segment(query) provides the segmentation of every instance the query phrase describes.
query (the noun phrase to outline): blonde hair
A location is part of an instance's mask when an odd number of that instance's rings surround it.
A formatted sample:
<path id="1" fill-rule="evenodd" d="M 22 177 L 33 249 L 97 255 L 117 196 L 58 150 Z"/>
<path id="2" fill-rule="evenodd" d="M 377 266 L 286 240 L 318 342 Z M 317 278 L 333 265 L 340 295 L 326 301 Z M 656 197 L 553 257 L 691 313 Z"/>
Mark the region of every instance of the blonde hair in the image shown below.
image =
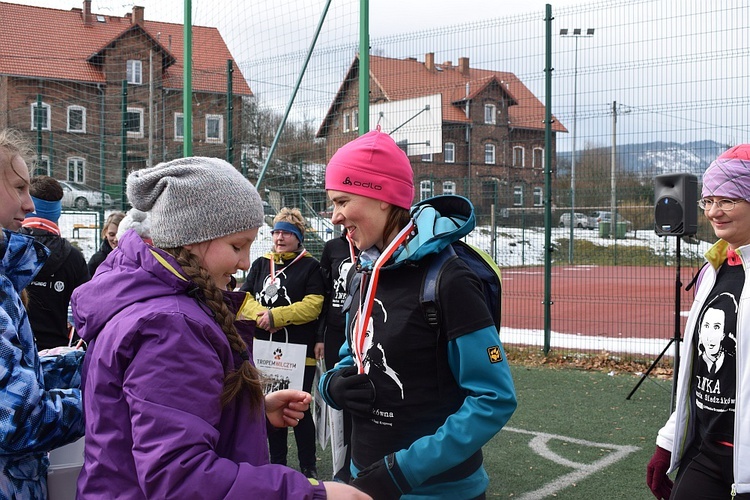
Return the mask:
<path id="1" fill-rule="evenodd" d="M 199 288 L 203 295 L 205 304 L 212 312 L 217 322 L 226 336 L 232 350 L 243 358 L 240 367 L 236 370 L 228 370 L 225 375 L 223 390 L 220 403 L 224 406 L 245 392 L 250 396 L 251 409 L 262 408 L 264 396 L 262 388 L 260 372 L 249 360 L 247 353 L 247 346 L 238 332 L 234 324 L 235 316 L 229 309 L 223 299 L 223 294 L 213 281 L 208 273 L 200 264 L 197 257 L 184 247 L 163 249 L 168 253 L 173 256 L 186 274 Z"/>
<path id="2" fill-rule="evenodd" d="M 126 215 L 124 212 L 117 211 L 110 214 L 107 218 L 102 228 L 101 233 L 101 239 L 107 239 L 107 231 L 108 227 L 112 224 L 119 227 L 121 222 Z"/>
<path id="3" fill-rule="evenodd" d="M 290 223 L 296 226 L 299 230 L 302 236 L 304 237 L 306 228 L 306 223 L 305 219 L 298 208 L 293 208 L 283 207 L 274 218 L 273 223 L 282 222 Z"/>
<path id="4" fill-rule="evenodd" d="M 20 176 L 16 171 L 12 164 L 14 158 L 19 157 L 26 162 L 27 168 L 32 163 L 36 156 L 27 139 L 17 130 L 8 128 L 0 130 L 0 171 L 6 168 L 10 168 L 15 174 Z"/>
<path id="5" fill-rule="evenodd" d="M 18 156 L 30 165 L 36 157 L 36 155 L 27 139 L 17 130 L 8 128 L 0 130 L 0 149 L 4 151 L 9 157 L 11 161 L 14 157 Z"/>

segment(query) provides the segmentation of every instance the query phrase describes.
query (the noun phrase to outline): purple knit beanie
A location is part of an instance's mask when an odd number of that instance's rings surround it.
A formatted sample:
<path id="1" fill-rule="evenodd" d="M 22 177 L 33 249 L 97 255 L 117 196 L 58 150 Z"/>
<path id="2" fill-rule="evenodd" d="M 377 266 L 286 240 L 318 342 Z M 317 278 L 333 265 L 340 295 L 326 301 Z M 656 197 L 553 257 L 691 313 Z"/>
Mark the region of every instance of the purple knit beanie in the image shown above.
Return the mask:
<path id="1" fill-rule="evenodd" d="M 341 147 L 332 157 L 327 166 L 325 176 L 325 188 L 359 195 L 382 201 L 407 209 L 411 207 L 414 195 L 413 172 L 408 157 L 388 134 L 380 132 L 379 128 L 365 134 Z"/>
<path id="2" fill-rule="evenodd" d="M 750 200 L 750 144 L 740 144 L 728 150 L 719 156 L 708 168 L 703 176 L 702 197 L 716 196 L 737 199 Z"/>

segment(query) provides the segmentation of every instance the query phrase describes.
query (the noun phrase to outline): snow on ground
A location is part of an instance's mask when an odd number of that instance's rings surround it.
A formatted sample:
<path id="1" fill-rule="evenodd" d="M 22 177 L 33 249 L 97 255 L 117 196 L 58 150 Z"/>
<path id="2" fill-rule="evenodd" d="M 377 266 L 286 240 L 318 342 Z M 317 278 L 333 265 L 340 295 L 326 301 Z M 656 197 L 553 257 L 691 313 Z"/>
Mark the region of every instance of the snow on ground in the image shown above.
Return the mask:
<path id="1" fill-rule="evenodd" d="M 501 268 L 524 266 L 544 266 L 545 228 L 516 228 L 498 227 L 495 258 Z M 656 356 L 665 348 L 664 339 L 635 339 L 585 336 L 561 332 L 551 332 L 551 347 L 568 350 L 589 350 L 596 348 L 611 352 L 624 352 Z M 597 245 L 643 246 L 653 248 L 657 255 L 674 256 L 676 248 L 676 237 L 661 237 L 649 230 L 640 230 L 627 233 L 626 238 L 614 240 L 600 237 L 597 230 L 574 229 L 574 238 L 588 240 Z M 77 243 L 87 260 L 98 248 L 98 234 L 91 230 L 80 231 L 80 238 L 71 239 L 73 224 L 80 221 L 81 214 L 63 214 L 59 223 L 63 236 Z M 544 332 L 540 330 L 525 330 L 502 328 L 501 337 L 505 343 L 538 346 L 544 346 Z M 271 226 L 265 225 L 260 228 L 257 239 L 251 248 L 251 261 L 272 250 Z M 492 254 L 491 232 L 489 227 L 478 227 L 464 240 Z M 701 262 L 703 253 L 710 247 L 710 243 L 702 242 L 696 245 L 681 242 L 681 257 L 685 264 L 689 258 Z M 333 237 L 333 227 L 328 219 L 319 218 L 309 222 L 314 230 L 326 238 Z M 561 239 L 568 239 L 571 230 L 557 227 L 551 229 L 551 240 L 552 244 Z M 666 355 L 674 354 L 671 349 Z"/>

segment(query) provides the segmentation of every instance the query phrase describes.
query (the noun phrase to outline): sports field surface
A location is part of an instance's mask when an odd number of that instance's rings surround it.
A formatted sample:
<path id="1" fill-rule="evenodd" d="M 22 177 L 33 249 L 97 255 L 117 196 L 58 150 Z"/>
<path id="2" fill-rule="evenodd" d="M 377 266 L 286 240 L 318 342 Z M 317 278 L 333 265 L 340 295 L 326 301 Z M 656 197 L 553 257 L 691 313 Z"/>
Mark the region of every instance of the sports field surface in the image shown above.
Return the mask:
<path id="1" fill-rule="evenodd" d="M 506 428 L 484 447 L 485 466 L 491 479 L 486 497 L 527 500 L 551 498 L 566 500 L 597 499 L 620 500 L 646 500 L 653 497 L 645 484 L 645 468 L 654 450 L 656 432 L 669 416 L 671 400 L 671 382 L 657 379 L 647 379 L 628 401 L 626 397 L 638 381 L 638 377 L 631 374 L 609 374 L 603 372 L 528 366 L 512 366 L 519 403 L 518 409 Z M 331 462 L 329 450 L 318 450 L 320 479 L 331 478 Z M 293 448 L 289 455 L 290 466 L 296 463 L 296 452 Z M 294 447 L 290 432 L 290 446 Z"/>

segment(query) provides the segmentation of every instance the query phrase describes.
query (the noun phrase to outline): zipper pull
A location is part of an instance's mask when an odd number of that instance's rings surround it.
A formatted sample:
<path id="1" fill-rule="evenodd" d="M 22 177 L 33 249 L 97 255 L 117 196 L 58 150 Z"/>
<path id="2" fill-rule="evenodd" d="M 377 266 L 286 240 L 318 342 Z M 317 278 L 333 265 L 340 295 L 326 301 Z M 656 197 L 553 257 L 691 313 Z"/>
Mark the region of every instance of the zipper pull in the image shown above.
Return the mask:
<path id="1" fill-rule="evenodd" d="M 736 483 L 732 483 L 731 490 L 731 498 L 735 498 L 736 496 Z"/>

